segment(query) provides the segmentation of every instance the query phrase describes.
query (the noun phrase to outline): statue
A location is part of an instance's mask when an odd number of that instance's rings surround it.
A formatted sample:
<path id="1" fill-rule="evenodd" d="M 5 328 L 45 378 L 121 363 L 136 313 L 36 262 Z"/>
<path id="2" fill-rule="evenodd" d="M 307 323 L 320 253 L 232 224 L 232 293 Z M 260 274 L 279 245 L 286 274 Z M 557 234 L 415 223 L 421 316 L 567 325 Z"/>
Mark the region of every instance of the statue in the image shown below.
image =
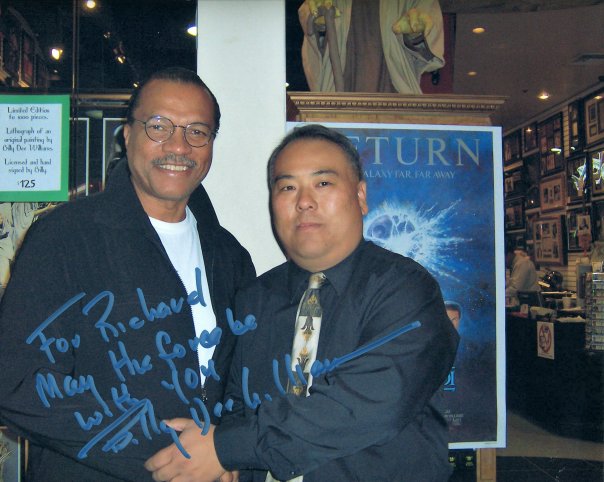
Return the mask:
<path id="1" fill-rule="evenodd" d="M 305 34 L 302 49 L 302 62 L 310 91 L 383 92 L 398 92 L 402 94 L 421 94 L 420 79 L 422 73 L 436 71 L 444 66 L 444 44 L 442 14 L 437 0 L 305 0 L 298 12 L 301 25 Z"/>

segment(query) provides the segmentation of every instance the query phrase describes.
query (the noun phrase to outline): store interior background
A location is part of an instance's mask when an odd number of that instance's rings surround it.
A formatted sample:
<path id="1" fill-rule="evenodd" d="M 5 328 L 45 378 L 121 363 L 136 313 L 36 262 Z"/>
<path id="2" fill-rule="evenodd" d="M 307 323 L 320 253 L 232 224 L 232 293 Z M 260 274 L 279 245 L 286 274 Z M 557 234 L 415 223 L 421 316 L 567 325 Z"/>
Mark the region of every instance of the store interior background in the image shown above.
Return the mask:
<path id="1" fill-rule="evenodd" d="M 585 135 L 585 103 L 604 92 L 604 2 L 590 0 L 520 0 L 508 1 L 484 0 L 441 0 L 441 8 L 449 20 L 453 41 L 447 54 L 449 58 L 448 71 L 442 73 L 440 84 L 429 88 L 434 92 L 473 95 L 505 96 L 506 100 L 492 118 L 493 125 L 499 125 L 510 146 L 511 157 L 504 160 L 504 179 L 512 178 L 505 190 L 506 236 L 525 246 L 533 256 L 532 223 L 540 217 L 559 217 L 565 226 L 574 212 L 591 212 L 593 240 L 604 241 L 600 194 L 590 189 L 581 197 L 546 210 L 529 205 L 531 182 L 527 181 L 528 162 L 536 162 L 540 171 L 540 148 L 524 149 L 524 129 L 536 127 L 559 115 L 563 147 L 552 168 L 537 176 L 549 179 L 563 174 L 567 196 L 571 189 L 569 162 L 604 151 L 604 137 L 598 137 L 589 144 Z M 196 38 L 186 33 L 186 28 L 195 23 L 197 0 L 99 0 L 95 9 L 88 10 L 81 0 L 0 0 L 0 94 L 32 92 L 73 94 L 72 118 L 88 119 L 72 129 L 72 156 L 71 189 L 73 196 L 86 196 L 102 189 L 106 164 L 116 152 L 106 142 L 106 127 L 118 124 L 125 111 L 125 104 L 133 85 L 152 70 L 177 63 L 193 69 L 197 66 L 196 42 L 203 42 L 203 31 Z M 527 428 L 521 420 L 515 427 L 514 439 L 508 438 L 508 455 L 527 454 L 593 460 L 604 460 L 603 444 L 549 437 L 549 433 Z M 287 91 L 307 91 L 299 55 L 302 38 L 296 11 L 301 1 L 286 0 L 286 23 Z M 575 260 L 583 254 L 580 249 L 570 251 L 567 231 L 563 239 L 566 249 L 561 263 L 542 263 L 537 266 L 541 275 L 548 267 L 563 274 L 563 289 L 576 290 Z M 574 143 L 570 119 L 573 105 L 578 106 L 578 137 Z M 49 58 L 51 47 L 60 47 L 64 51 L 59 61 Z M 482 35 L 471 32 L 477 25 L 486 28 Z M 551 95 L 542 101 L 537 97 L 544 90 Z M 87 164 L 82 163 L 82 151 L 87 151 Z M 595 115 L 604 116 L 601 104 Z M 11 29 L 16 29 L 17 37 L 10 37 Z M 81 136 L 80 128 L 86 128 L 87 136 Z M 78 18 L 72 14 L 77 7 Z"/>

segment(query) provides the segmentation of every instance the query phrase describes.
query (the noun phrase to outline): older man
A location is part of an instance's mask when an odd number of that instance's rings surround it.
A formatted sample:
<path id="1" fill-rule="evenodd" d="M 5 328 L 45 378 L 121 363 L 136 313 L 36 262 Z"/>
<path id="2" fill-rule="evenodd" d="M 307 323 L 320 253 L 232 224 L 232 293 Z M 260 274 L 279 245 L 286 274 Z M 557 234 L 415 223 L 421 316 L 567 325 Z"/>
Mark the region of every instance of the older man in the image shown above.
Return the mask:
<path id="1" fill-rule="evenodd" d="M 362 239 L 363 215 L 367 212 L 366 189 L 358 153 L 345 136 L 324 127 L 311 125 L 292 131 L 276 148 L 269 161 L 268 174 L 275 231 L 290 260 L 268 272 L 238 295 L 236 303 L 239 321 L 255 315 L 257 327 L 239 338 L 226 394 L 227 399 L 222 423 L 204 436 L 193 422 L 180 419 L 168 423 L 184 430 L 179 441 L 191 459 L 186 459 L 175 445 L 158 453 L 145 464 L 158 480 L 211 480 L 227 469 L 254 469 L 241 473 L 241 480 L 295 480 L 314 481 L 335 480 L 444 481 L 450 472 L 447 456 L 447 426 L 433 404 L 453 362 L 459 338 L 446 312 L 439 286 L 427 271 L 412 260 L 386 250 Z"/>
<path id="2" fill-rule="evenodd" d="M 220 112 L 215 96 L 195 73 L 178 67 L 154 73 L 131 97 L 124 132 L 128 155 L 112 170 L 106 191 L 101 194 L 61 205 L 30 228 L 17 259 L 0 310 L 0 421 L 30 440 L 28 479 L 38 481 L 141 481 L 150 478 L 142 462 L 176 437 L 160 420 L 191 412 L 202 413 L 221 400 L 232 353 L 233 337 L 229 335 L 226 313 L 236 289 L 255 276 L 249 254 L 218 222 L 208 196 L 200 184 L 210 169 L 214 140 L 219 128 Z"/>

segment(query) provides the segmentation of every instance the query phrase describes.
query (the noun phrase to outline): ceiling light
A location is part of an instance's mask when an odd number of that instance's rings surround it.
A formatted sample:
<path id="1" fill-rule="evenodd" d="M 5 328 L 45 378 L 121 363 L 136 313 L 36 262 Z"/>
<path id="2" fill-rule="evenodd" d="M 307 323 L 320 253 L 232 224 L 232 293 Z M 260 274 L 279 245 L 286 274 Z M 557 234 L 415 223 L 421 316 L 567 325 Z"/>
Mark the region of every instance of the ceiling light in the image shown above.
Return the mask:
<path id="1" fill-rule="evenodd" d="M 481 34 L 485 32 L 487 30 L 483 27 L 476 27 L 472 29 L 472 32 L 476 34 Z"/>
<path id="2" fill-rule="evenodd" d="M 538 98 L 541 100 L 547 100 L 550 96 L 549 92 L 543 91 L 538 94 Z"/>
<path id="3" fill-rule="evenodd" d="M 604 97 L 601 95 L 596 95 L 595 98 L 595 100 L 600 100 Z"/>
<path id="4" fill-rule="evenodd" d="M 63 51 L 63 49 L 59 48 L 52 48 L 50 54 L 53 59 L 58 60 L 62 57 Z"/>
<path id="5" fill-rule="evenodd" d="M 187 29 L 187 33 L 192 36 L 195 37 L 197 36 L 197 26 L 195 25 L 190 25 Z"/>
<path id="6" fill-rule="evenodd" d="M 95 1 L 93 0 L 88 0 L 84 2 L 85 7 L 91 10 L 95 8 L 97 6 Z"/>
<path id="7" fill-rule="evenodd" d="M 562 152 L 561 148 L 557 147 L 553 147 L 549 150 L 553 153 L 558 154 Z"/>
<path id="8" fill-rule="evenodd" d="M 471 76 L 476 76 L 477 74 L 477 72 L 475 71 L 469 71 L 467 74 L 467 75 L 473 77 Z"/>

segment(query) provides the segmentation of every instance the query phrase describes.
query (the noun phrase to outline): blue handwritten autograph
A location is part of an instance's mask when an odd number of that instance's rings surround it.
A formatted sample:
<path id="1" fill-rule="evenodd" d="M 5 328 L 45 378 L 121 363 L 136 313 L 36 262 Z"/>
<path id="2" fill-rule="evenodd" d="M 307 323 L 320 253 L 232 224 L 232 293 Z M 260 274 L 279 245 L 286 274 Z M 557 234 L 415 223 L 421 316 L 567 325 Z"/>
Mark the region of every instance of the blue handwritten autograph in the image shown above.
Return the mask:
<path id="1" fill-rule="evenodd" d="M 159 303 L 156 307 L 149 307 L 142 290 L 137 287 L 136 294 L 143 317 L 132 316 L 127 323 L 118 322 L 113 324 L 108 321 L 115 302 L 113 292 L 103 290 L 85 304 L 81 311 L 86 317 L 96 305 L 104 302 L 104 309 L 94 325 L 105 343 L 117 338 L 117 350 L 108 350 L 107 355 L 119 382 L 119 388 L 112 387 L 110 400 L 119 412 L 116 417 L 109 404 L 97 389 L 92 375 L 82 375 L 75 377 L 64 375 L 60 381 L 51 373 L 36 373 L 36 392 L 43 405 L 50 409 L 52 400 L 74 397 L 88 392 L 100 407 L 90 416 L 84 416 L 78 411 L 74 412 L 74 417 L 82 430 L 89 431 L 102 425 L 105 419 L 112 419 L 110 423 L 91 438 L 78 453 L 78 458 L 86 458 L 92 448 L 101 445 L 101 451 L 118 453 L 130 444 L 139 444 L 132 431 L 133 427 L 138 426 L 145 438 L 150 440 L 153 434 L 168 434 L 184 456 L 191 458 L 180 443 L 177 432 L 155 417 L 153 405 L 149 399 L 138 400 L 129 393 L 125 375 L 143 375 L 153 369 L 152 357 L 146 354 L 141 360 L 131 358 L 123 341 L 119 340 L 120 334 L 132 330 L 141 330 L 147 323 L 160 321 L 182 310 L 185 302 L 183 297 Z M 188 398 L 185 394 L 184 387 L 195 391 L 201 384 L 199 372 L 206 378 L 220 379 L 213 360 L 198 369 L 186 368 L 183 374 L 179 373 L 175 360 L 186 357 L 187 349 L 197 352 L 198 347 L 211 348 L 219 345 L 223 331 L 216 326 L 211 332 L 204 330 L 199 336 L 188 340 L 187 346 L 172 342 L 170 335 L 162 329 L 156 333 L 155 340 L 158 358 L 168 365 L 171 375 L 170 380 L 161 380 L 162 388 L 173 392 L 189 409 L 189 414 L 205 435 L 210 428 L 210 415 L 203 401 L 197 397 Z M 86 297 L 86 293 L 82 292 L 69 299 L 37 327 L 25 341 L 30 345 L 38 340 L 40 350 L 45 354 L 50 363 L 56 363 L 56 356 L 80 348 L 80 336 L 76 334 L 71 340 L 47 336 L 45 330 L 65 313 Z M 343 356 L 314 362 L 310 373 L 315 377 L 331 372 L 344 363 L 358 357 L 387 343 L 397 337 L 421 326 L 418 320 Z M 231 333 L 240 336 L 257 328 L 255 315 L 249 314 L 241 321 L 235 319 L 231 309 L 226 309 L 226 317 Z M 242 367 L 242 385 L 244 404 L 254 410 L 262 401 L 257 393 L 250 393 L 248 367 Z M 192 291 L 185 300 L 190 305 L 198 303 L 206 307 L 201 290 L 201 271 L 196 267 L 197 291 Z M 279 364 L 276 358 L 273 362 L 273 375 L 275 386 L 280 394 L 286 394 L 279 378 Z M 232 410 L 233 400 L 227 400 L 225 404 L 217 403 L 213 408 L 214 415 L 221 418 L 223 410 Z M 302 370 L 298 364 L 295 375 L 306 385 Z M 284 370 L 293 384 L 297 383 L 291 369 Z M 285 367 L 291 366 L 291 355 L 284 355 Z M 263 397 L 268 401 L 273 400 L 268 393 Z"/>
<path id="2" fill-rule="evenodd" d="M 398 329 L 343 356 L 334 358 L 333 361 L 326 359 L 322 362 L 315 360 L 311 367 L 310 372 L 313 377 L 317 377 L 325 373 L 331 372 L 344 363 L 356 358 L 385 344 L 403 334 L 420 327 L 422 323 L 415 321 Z M 249 408 L 254 409 L 261 403 L 259 395 L 255 392 L 250 396 L 248 384 L 249 372 L 248 367 L 242 367 L 242 385 L 244 401 Z M 287 394 L 279 378 L 279 362 L 274 358 L 272 363 L 273 375 L 273 381 L 278 391 L 283 395 Z M 291 384 L 296 386 L 297 382 L 292 372 L 289 368 L 291 365 L 291 356 L 287 353 L 284 358 L 285 371 Z M 307 381 L 299 364 L 296 364 L 295 369 L 296 375 L 303 385 L 307 385 Z M 264 397 L 270 401 L 270 395 Z"/>

